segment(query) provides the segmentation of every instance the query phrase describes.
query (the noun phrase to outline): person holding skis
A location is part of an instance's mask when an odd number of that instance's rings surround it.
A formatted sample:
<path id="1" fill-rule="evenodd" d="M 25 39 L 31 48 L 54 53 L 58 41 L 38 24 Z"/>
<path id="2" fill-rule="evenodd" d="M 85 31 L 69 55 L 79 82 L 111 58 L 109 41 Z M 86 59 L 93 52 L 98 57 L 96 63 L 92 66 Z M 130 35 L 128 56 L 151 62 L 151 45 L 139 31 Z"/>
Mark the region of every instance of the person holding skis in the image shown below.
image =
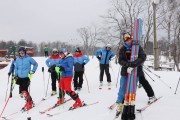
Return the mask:
<path id="1" fill-rule="evenodd" d="M 109 62 L 111 59 L 112 58 L 116 55 L 115 54 L 111 49 L 111 44 L 107 44 L 105 47 L 105 48 L 100 49 L 96 50 L 95 54 L 100 63 L 100 86 L 103 86 L 103 81 L 104 71 L 105 71 L 107 78 L 108 86 L 112 85 L 111 84 L 111 76 L 109 72 Z"/>
<path id="2" fill-rule="evenodd" d="M 74 83 L 74 90 L 81 90 L 83 82 L 84 67 L 84 65 L 85 65 L 89 62 L 89 58 L 87 56 L 83 55 L 83 54 L 79 48 L 77 48 L 73 56 L 74 58 L 74 72 L 75 70 L 74 74 L 75 72 L 73 81 Z M 79 77 L 79 82 L 78 80 Z"/>
<path id="3" fill-rule="evenodd" d="M 22 109 L 24 111 L 26 111 L 32 108 L 34 104 L 29 92 L 28 93 L 28 88 L 30 84 L 30 77 L 29 79 L 28 75 L 31 75 L 35 73 L 37 69 L 38 65 L 38 63 L 32 58 L 27 54 L 26 53 L 26 49 L 24 47 L 20 47 L 18 51 L 19 55 L 19 58 L 17 58 L 15 64 L 16 62 L 15 69 L 15 74 L 14 79 L 16 80 L 16 84 L 19 84 L 20 86 L 20 90 L 24 97 L 26 101 L 26 103 Z M 31 69 L 31 65 L 33 65 L 32 71 Z"/>
<path id="4" fill-rule="evenodd" d="M 59 81 L 57 72 L 56 72 L 55 68 L 59 63 L 59 61 L 61 57 L 59 56 L 59 52 L 57 48 L 55 48 L 52 50 L 52 54 L 45 62 L 48 68 L 48 72 L 51 74 L 52 84 L 51 83 L 52 87 L 52 91 L 51 95 L 53 96 L 53 95 L 57 94 L 56 87 L 56 81 L 58 80 Z"/>
<path id="5" fill-rule="evenodd" d="M 149 104 L 156 100 L 156 98 L 154 94 L 154 92 L 148 81 L 145 78 L 143 70 L 142 65 L 146 59 L 146 55 L 142 47 L 140 46 L 139 45 L 139 50 L 138 57 L 135 61 L 131 62 L 130 63 L 131 52 L 132 42 L 131 35 L 128 33 L 124 33 L 123 35 L 123 39 L 124 43 L 122 47 L 120 48 L 119 55 L 119 61 L 118 61 L 121 66 L 122 66 L 121 71 L 120 86 L 116 103 L 117 103 L 117 114 L 120 114 L 122 112 L 123 108 L 123 104 L 125 96 L 126 87 L 126 83 L 128 78 L 128 73 L 130 74 L 132 70 L 136 67 L 137 67 L 137 75 L 139 78 L 139 83 L 141 83 L 147 94 L 149 98 L 148 104 Z"/>
<path id="6" fill-rule="evenodd" d="M 61 90 L 61 95 L 60 95 L 58 100 L 57 103 L 59 105 L 64 103 L 64 99 L 65 91 L 74 101 L 75 99 L 75 102 L 71 108 L 69 109 L 75 109 L 75 108 L 83 106 L 83 105 L 80 99 L 78 94 L 77 94 L 73 91 L 71 89 L 71 85 L 73 74 L 73 66 L 74 60 L 73 55 L 66 50 L 66 48 L 61 48 L 60 51 L 61 60 L 60 61 L 60 66 L 59 66 L 61 73 L 62 71 L 61 76 L 61 78 L 59 83 L 59 87 Z"/>

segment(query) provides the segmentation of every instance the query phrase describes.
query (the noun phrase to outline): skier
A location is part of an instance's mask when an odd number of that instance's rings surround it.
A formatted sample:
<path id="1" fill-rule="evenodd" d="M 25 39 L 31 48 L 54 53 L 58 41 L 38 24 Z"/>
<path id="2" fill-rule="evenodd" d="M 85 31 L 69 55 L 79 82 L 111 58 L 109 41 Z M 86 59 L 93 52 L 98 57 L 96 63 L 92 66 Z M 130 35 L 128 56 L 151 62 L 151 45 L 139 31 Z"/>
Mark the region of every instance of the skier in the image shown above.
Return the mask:
<path id="1" fill-rule="evenodd" d="M 45 57 L 48 57 L 48 46 L 46 44 L 44 48 L 44 53 Z"/>
<path id="2" fill-rule="evenodd" d="M 130 62 L 131 52 L 132 42 L 131 35 L 128 33 L 124 33 L 123 35 L 123 39 L 124 43 L 120 50 L 119 55 L 119 63 L 122 67 L 121 70 L 120 87 L 119 89 L 117 101 L 116 100 L 117 106 L 117 111 L 116 115 L 120 114 L 122 112 L 123 108 L 123 104 L 125 95 L 126 87 L 126 82 L 128 78 L 128 73 L 132 73 L 130 72 L 136 67 L 138 67 L 137 72 L 137 76 L 139 77 L 139 81 L 142 85 L 146 92 L 149 98 L 148 103 L 149 104 L 155 101 L 156 99 L 154 92 L 148 81 L 145 78 L 144 73 L 142 67 L 142 65 L 146 59 L 146 55 L 144 51 L 141 46 L 139 48 L 138 59 L 132 62 Z"/>
<path id="3" fill-rule="evenodd" d="M 16 64 L 15 62 L 16 62 L 16 60 L 20 56 L 17 54 L 15 56 L 14 60 L 12 62 L 10 66 L 10 69 L 9 69 L 8 76 L 10 76 L 12 74 L 12 78 L 14 77 L 15 65 Z M 20 86 L 19 86 L 19 94 L 20 94 L 20 96 L 22 99 L 23 96 L 20 89 Z M 17 84 L 15 83 L 16 81 L 13 78 L 12 81 L 11 81 L 12 83 L 11 84 Z M 9 96 L 12 97 L 12 94 Z M 11 90 L 13 89 L 11 88 Z M 12 91 L 11 92 L 12 93 Z M 11 86 L 12 87 L 12 86 Z"/>
<path id="4" fill-rule="evenodd" d="M 52 85 L 51 83 L 52 87 L 52 91 L 51 95 L 53 95 L 57 94 L 56 87 L 56 83 L 57 79 L 59 82 L 58 78 L 58 75 L 56 71 L 55 72 L 55 68 L 58 64 L 61 57 L 59 56 L 59 52 L 57 48 L 55 48 L 52 50 L 52 54 L 45 62 L 46 64 L 49 69 L 48 70 L 49 73 L 51 73 Z"/>
<path id="5" fill-rule="evenodd" d="M 115 56 L 115 54 L 111 49 L 111 44 L 107 44 L 105 47 L 105 48 L 100 49 L 96 50 L 95 54 L 100 63 L 100 86 L 103 86 L 103 79 L 104 71 L 105 71 L 107 78 L 108 86 L 112 85 L 111 84 L 111 76 L 109 72 L 109 62 L 111 59 L 111 58 Z"/>
<path id="6" fill-rule="evenodd" d="M 28 55 L 26 53 L 26 49 L 24 47 L 20 47 L 18 51 L 19 54 L 19 58 L 17 58 L 15 64 L 16 62 L 15 69 L 15 74 L 14 78 L 16 81 L 16 83 L 20 85 L 20 90 L 24 97 L 26 101 L 26 103 L 22 109 L 23 110 L 27 111 L 28 110 L 32 108 L 33 106 L 33 101 L 31 97 L 29 91 L 28 93 L 28 88 L 30 84 L 30 77 L 29 79 L 28 74 L 34 74 L 38 66 L 37 62 L 32 58 Z M 33 65 L 32 71 L 31 69 L 31 65 Z"/>
<path id="7" fill-rule="evenodd" d="M 61 93 L 57 102 L 58 105 L 59 103 L 59 105 L 64 103 L 64 97 L 65 91 L 74 101 L 75 99 L 75 102 L 71 108 L 76 109 L 74 108 L 81 107 L 82 105 L 82 103 L 79 97 L 75 92 L 71 90 L 71 85 L 73 74 L 73 63 L 74 59 L 71 53 L 68 52 L 65 48 L 61 48 L 60 53 L 61 58 L 60 63 L 60 67 L 59 65 L 60 70 L 62 73 L 61 78 L 59 84 L 59 86 L 62 92 Z"/>
<path id="8" fill-rule="evenodd" d="M 89 62 L 89 58 L 87 56 L 83 55 L 83 54 L 79 48 L 77 48 L 73 56 L 74 58 L 74 70 L 75 72 L 73 82 L 74 80 L 74 90 L 81 90 L 83 82 L 84 67 L 84 65 L 88 63 Z M 78 80 L 79 77 L 79 82 Z"/>

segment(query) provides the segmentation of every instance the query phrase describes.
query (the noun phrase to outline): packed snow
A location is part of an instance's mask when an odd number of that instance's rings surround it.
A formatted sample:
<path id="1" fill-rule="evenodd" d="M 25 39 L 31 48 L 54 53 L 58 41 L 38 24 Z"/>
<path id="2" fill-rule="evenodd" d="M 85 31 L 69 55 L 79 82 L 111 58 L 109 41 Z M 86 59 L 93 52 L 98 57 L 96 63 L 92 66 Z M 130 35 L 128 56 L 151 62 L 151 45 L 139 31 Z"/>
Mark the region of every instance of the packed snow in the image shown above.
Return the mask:
<path id="1" fill-rule="evenodd" d="M 116 107 L 112 110 L 107 109 L 109 106 L 116 102 L 118 90 L 119 90 L 120 78 L 119 72 L 120 68 L 120 64 L 115 64 L 114 59 L 110 63 L 110 71 L 112 82 L 111 86 L 111 90 L 108 90 L 106 76 L 104 73 L 104 84 L 103 88 L 99 91 L 99 62 L 95 57 L 94 59 L 90 58 L 90 62 L 85 66 L 85 70 L 83 87 L 81 91 L 75 91 L 79 93 L 79 95 L 81 100 L 88 104 L 96 102 L 99 103 L 90 106 L 84 107 L 71 111 L 65 112 L 73 105 L 74 101 L 72 100 L 46 113 L 52 114 L 57 113 L 62 113 L 51 117 L 50 117 L 45 114 L 40 115 L 39 111 L 42 111 L 54 105 L 57 101 L 58 94 L 54 96 L 50 97 L 51 91 L 51 78 L 49 81 L 47 96 L 48 99 L 39 103 L 43 97 L 45 99 L 45 92 L 46 92 L 49 75 L 44 61 L 48 58 L 42 57 L 33 57 L 38 63 L 38 68 L 36 72 L 33 76 L 30 87 L 30 93 L 34 102 L 36 106 L 27 112 L 21 113 L 20 110 L 25 104 L 25 100 L 18 95 L 19 87 L 20 86 L 16 85 L 13 91 L 13 97 L 9 99 L 6 107 L 3 113 L 2 112 L 5 105 L 6 91 L 8 87 L 7 97 L 6 101 L 9 96 L 10 83 L 11 77 L 8 85 L 8 73 L 10 64 L 5 68 L 0 70 L 0 83 L 1 87 L 0 94 L 0 112 L 2 113 L 2 117 L 7 115 L 7 119 L 16 120 L 27 120 L 28 116 L 33 120 L 69 120 L 111 120 L 115 117 Z M 180 73 L 173 71 L 153 71 L 152 68 L 150 72 L 144 69 L 149 76 L 145 75 L 147 79 L 151 85 L 155 93 L 156 97 L 162 96 L 162 98 L 153 104 L 141 113 L 136 113 L 136 120 L 178 120 L 180 116 L 180 85 L 176 94 L 174 94 L 180 77 Z M 148 98 L 143 88 L 137 88 L 136 104 L 136 108 L 140 108 L 147 105 Z M 145 66 L 150 65 L 151 60 L 145 61 Z M 44 74 L 44 80 L 43 77 L 42 67 L 46 68 L 45 69 Z M 67 94 L 65 97 L 66 99 L 70 98 Z M 153 74 L 159 75 L 161 77 L 159 78 Z M 45 81 L 45 86 L 43 85 Z"/>

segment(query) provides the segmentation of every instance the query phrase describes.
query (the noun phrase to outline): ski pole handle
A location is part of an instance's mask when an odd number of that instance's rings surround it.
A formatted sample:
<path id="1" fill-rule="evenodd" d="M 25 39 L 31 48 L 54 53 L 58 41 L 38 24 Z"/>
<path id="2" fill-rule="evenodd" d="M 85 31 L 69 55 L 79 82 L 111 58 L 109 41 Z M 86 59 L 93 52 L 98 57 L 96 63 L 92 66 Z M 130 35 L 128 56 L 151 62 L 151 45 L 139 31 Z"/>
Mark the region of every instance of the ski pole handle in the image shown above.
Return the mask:
<path id="1" fill-rule="evenodd" d="M 42 67 L 42 72 L 44 72 L 44 67 Z"/>

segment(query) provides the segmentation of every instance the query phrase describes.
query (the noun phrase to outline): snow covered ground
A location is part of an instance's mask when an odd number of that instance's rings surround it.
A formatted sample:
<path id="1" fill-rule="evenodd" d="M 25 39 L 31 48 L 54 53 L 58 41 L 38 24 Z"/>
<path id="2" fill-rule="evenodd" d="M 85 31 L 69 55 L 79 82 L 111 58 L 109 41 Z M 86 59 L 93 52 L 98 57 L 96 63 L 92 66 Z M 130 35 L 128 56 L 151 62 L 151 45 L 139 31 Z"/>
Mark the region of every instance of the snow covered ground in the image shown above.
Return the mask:
<path id="1" fill-rule="evenodd" d="M 91 59 L 89 63 L 85 67 L 85 74 L 87 78 L 90 92 L 88 92 L 87 82 L 85 78 L 84 79 L 83 87 L 79 94 L 80 98 L 87 103 L 99 102 L 99 103 L 91 106 L 85 107 L 72 111 L 63 113 L 49 118 L 46 114 L 40 115 L 39 112 L 55 104 L 57 100 L 57 95 L 51 97 L 45 101 L 35 107 L 28 112 L 23 113 L 17 113 L 13 115 L 8 117 L 8 119 L 17 120 L 27 120 L 28 117 L 31 117 L 32 120 L 67 120 L 113 120 L 115 113 L 115 109 L 111 111 L 107 108 L 116 101 L 117 95 L 119 88 L 119 81 L 118 74 L 120 66 L 115 64 L 112 60 L 110 70 L 112 81 L 112 89 L 108 90 L 106 78 L 106 75 L 104 75 L 104 86 L 101 91 L 98 89 L 99 83 L 99 67 L 97 59 L 96 59 Z M 146 77 L 152 86 L 155 92 L 156 97 L 163 96 L 161 99 L 152 105 L 140 114 L 141 113 L 136 113 L 136 120 L 180 120 L 180 85 L 177 91 L 177 95 L 174 94 L 180 75 L 178 72 L 170 71 L 154 71 L 151 69 L 152 72 L 162 77 L 160 79 L 151 73 L 146 71 L 152 78 L 151 78 L 146 75 Z M 33 77 L 30 88 L 30 93 L 35 103 L 37 103 L 45 96 L 43 78 L 42 67 L 45 67 L 44 76 L 45 74 L 45 90 L 49 75 L 44 61 L 48 58 L 40 57 L 33 57 L 38 63 L 39 65 L 37 70 Z M 13 97 L 9 99 L 9 101 L 2 115 L 3 116 L 7 116 L 19 110 L 23 107 L 25 103 L 24 99 L 20 97 L 18 93 L 19 88 L 16 84 L 13 94 Z M 0 70 L 0 112 L 2 113 L 3 108 L 5 104 L 5 99 L 7 87 L 10 88 L 10 83 L 8 85 L 8 74 L 10 63 L 8 66 Z M 138 88 L 137 91 L 136 108 L 141 108 L 147 104 L 148 98 L 143 88 Z M 66 111 L 74 103 L 73 99 L 65 104 L 51 111 L 46 113 L 53 113 Z M 48 97 L 51 93 L 51 84 L 49 84 L 48 89 Z M 116 88 L 117 77 L 118 79 L 118 85 Z M 147 60 L 144 65 L 149 64 Z M 68 99 L 69 97 L 68 95 L 64 96 Z M 154 83 L 152 79 L 156 81 Z M 9 96 L 9 89 L 8 94 Z"/>

